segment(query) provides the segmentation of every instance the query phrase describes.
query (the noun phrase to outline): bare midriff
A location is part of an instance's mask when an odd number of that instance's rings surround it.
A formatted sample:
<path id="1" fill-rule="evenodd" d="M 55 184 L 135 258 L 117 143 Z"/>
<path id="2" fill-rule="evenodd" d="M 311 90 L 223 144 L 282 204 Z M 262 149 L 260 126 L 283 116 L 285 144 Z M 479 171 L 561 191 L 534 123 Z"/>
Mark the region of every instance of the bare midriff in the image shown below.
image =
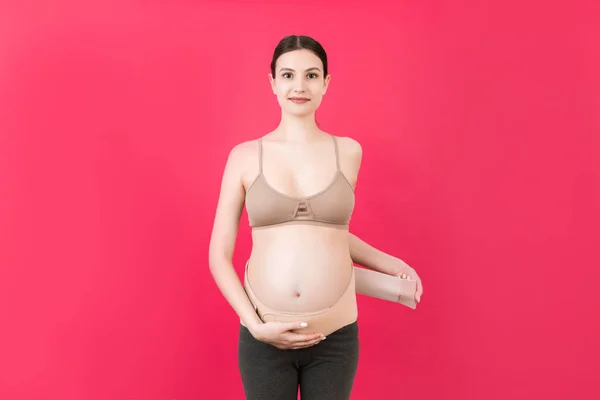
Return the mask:
<path id="1" fill-rule="evenodd" d="M 255 295 L 264 304 L 274 310 L 296 313 L 308 313 L 325 309 L 336 303 L 349 287 L 353 272 L 352 261 L 350 257 L 347 227 L 333 227 L 313 225 L 292 224 L 252 230 L 253 244 L 252 251 L 247 268 L 247 278 Z M 354 291 L 354 286 L 349 289 Z"/>

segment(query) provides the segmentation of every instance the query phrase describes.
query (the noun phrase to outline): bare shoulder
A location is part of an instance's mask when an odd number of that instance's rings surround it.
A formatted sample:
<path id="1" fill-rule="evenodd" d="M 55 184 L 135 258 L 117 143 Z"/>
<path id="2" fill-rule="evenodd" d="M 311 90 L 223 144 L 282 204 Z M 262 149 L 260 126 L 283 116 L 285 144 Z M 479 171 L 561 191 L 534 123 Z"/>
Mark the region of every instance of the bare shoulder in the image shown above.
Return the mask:
<path id="1" fill-rule="evenodd" d="M 242 142 L 235 145 L 230 149 L 229 156 L 229 160 L 237 163 L 246 161 L 246 160 L 256 156 L 258 153 L 258 140 L 254 139 L 256 140 L 251 140 Z"/>
<path id="2" fill-rule="evenodd" d="M 336 136 L 336 138 L 340 146 L 344 146 L 346 149 L 354 151 L 362 151 L 362 147 L 359 141 L 353 138 L 346 136 Z"/>
<path id="3" fill-rule="evenodd" d="M 359 141 L 353 138 L 345 136 L 336 136 L 340 152 L 343 157 L 347 157 L 355 161 L 360 161 L 362 157 L 362 147 Z"/>
<path id="4" fill-rule="evenodd" d="M 252 183 L 259 171 L 259 148 L 258 139 L 253 139 L 239 143 L 232 147 L 228 156 L 226 169 L 238 177 L 238 178 L 246 188 Z"/>
<path id="5" fill-rule="evenodd" d="M 257 158 L 258 154 L 258 140 L 249 140 L 237 144 L 232 147 L 229 151 L 227 159 L 227 166 L 236 170 L 242 172 L 248 169 Z"/>
<path id="6" fill-rule="evenodd" d="M 335 136 L 337 139 L 340 157 L 340 168 L 351 184 L 354 186 L 357 180 L 362 160 L 362 146 L 357 140 L 346 136 Z"/>

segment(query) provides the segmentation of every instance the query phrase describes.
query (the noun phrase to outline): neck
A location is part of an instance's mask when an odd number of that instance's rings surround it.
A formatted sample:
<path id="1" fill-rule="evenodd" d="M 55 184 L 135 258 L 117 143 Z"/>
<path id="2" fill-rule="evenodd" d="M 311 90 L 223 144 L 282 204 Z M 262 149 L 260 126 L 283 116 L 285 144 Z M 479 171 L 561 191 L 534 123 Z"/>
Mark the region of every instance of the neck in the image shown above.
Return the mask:
<path id="1" fill-rule="evenodd" d="M 287 141 L 302 142 L 307 142 L 313 140 L 324 133 L 317 127 L 314 114 L 310 114 L 305 116 L 292 116 L 288 114 L 282 114 L 281 120 L 276 130 L 276 135 Z"/>

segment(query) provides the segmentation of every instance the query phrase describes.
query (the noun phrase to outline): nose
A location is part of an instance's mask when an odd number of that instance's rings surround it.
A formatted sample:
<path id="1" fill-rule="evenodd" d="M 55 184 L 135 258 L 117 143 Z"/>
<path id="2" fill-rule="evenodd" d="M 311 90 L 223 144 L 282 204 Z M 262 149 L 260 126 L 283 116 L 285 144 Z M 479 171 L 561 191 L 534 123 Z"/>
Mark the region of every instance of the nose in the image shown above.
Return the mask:
<path id="1" fill-rule="evenodd" d="M 299 94 L 304 93 L 305 91 L 305 89 L 301 86 L 296 86 L 293 90 L 294 93 Z"/>
<path id="2" fill-rule="evenodd" d="M 297 93 L 301 93 L 305 92 L 305 89 L 306 83 L 304 79 L 299 79 L 294 83 L 294 87 L 293 91 Z"/>

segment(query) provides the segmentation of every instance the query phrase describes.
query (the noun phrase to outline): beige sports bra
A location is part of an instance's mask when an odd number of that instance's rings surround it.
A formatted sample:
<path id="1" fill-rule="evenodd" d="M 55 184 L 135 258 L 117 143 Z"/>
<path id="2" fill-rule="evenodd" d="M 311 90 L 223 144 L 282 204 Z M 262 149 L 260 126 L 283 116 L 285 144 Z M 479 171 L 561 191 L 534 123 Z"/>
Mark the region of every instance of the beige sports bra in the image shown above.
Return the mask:
<path id="1" fill-rule="evenodd" d="M 267 181 L 263 173 L 262 164 L 263 149 L 262 144 L 262 138 L 258 139 L 259 153 L 259 174 L 247 190 L 246 195 L 246 207 L 250 226 L 254 228 L 266 227 L 296 223 L 325 225 L 335 227 L 347 227 L 353 211 L 355 202 L 354 191 L 350 183 L 340 169 L 338 146 L 336 136 L 332 136 L 334 144 L 337 170 L 333 179 L 324 189 L 315 194 L 305 197 L 294 197 L 286 195 L 274 189 Z"/>

